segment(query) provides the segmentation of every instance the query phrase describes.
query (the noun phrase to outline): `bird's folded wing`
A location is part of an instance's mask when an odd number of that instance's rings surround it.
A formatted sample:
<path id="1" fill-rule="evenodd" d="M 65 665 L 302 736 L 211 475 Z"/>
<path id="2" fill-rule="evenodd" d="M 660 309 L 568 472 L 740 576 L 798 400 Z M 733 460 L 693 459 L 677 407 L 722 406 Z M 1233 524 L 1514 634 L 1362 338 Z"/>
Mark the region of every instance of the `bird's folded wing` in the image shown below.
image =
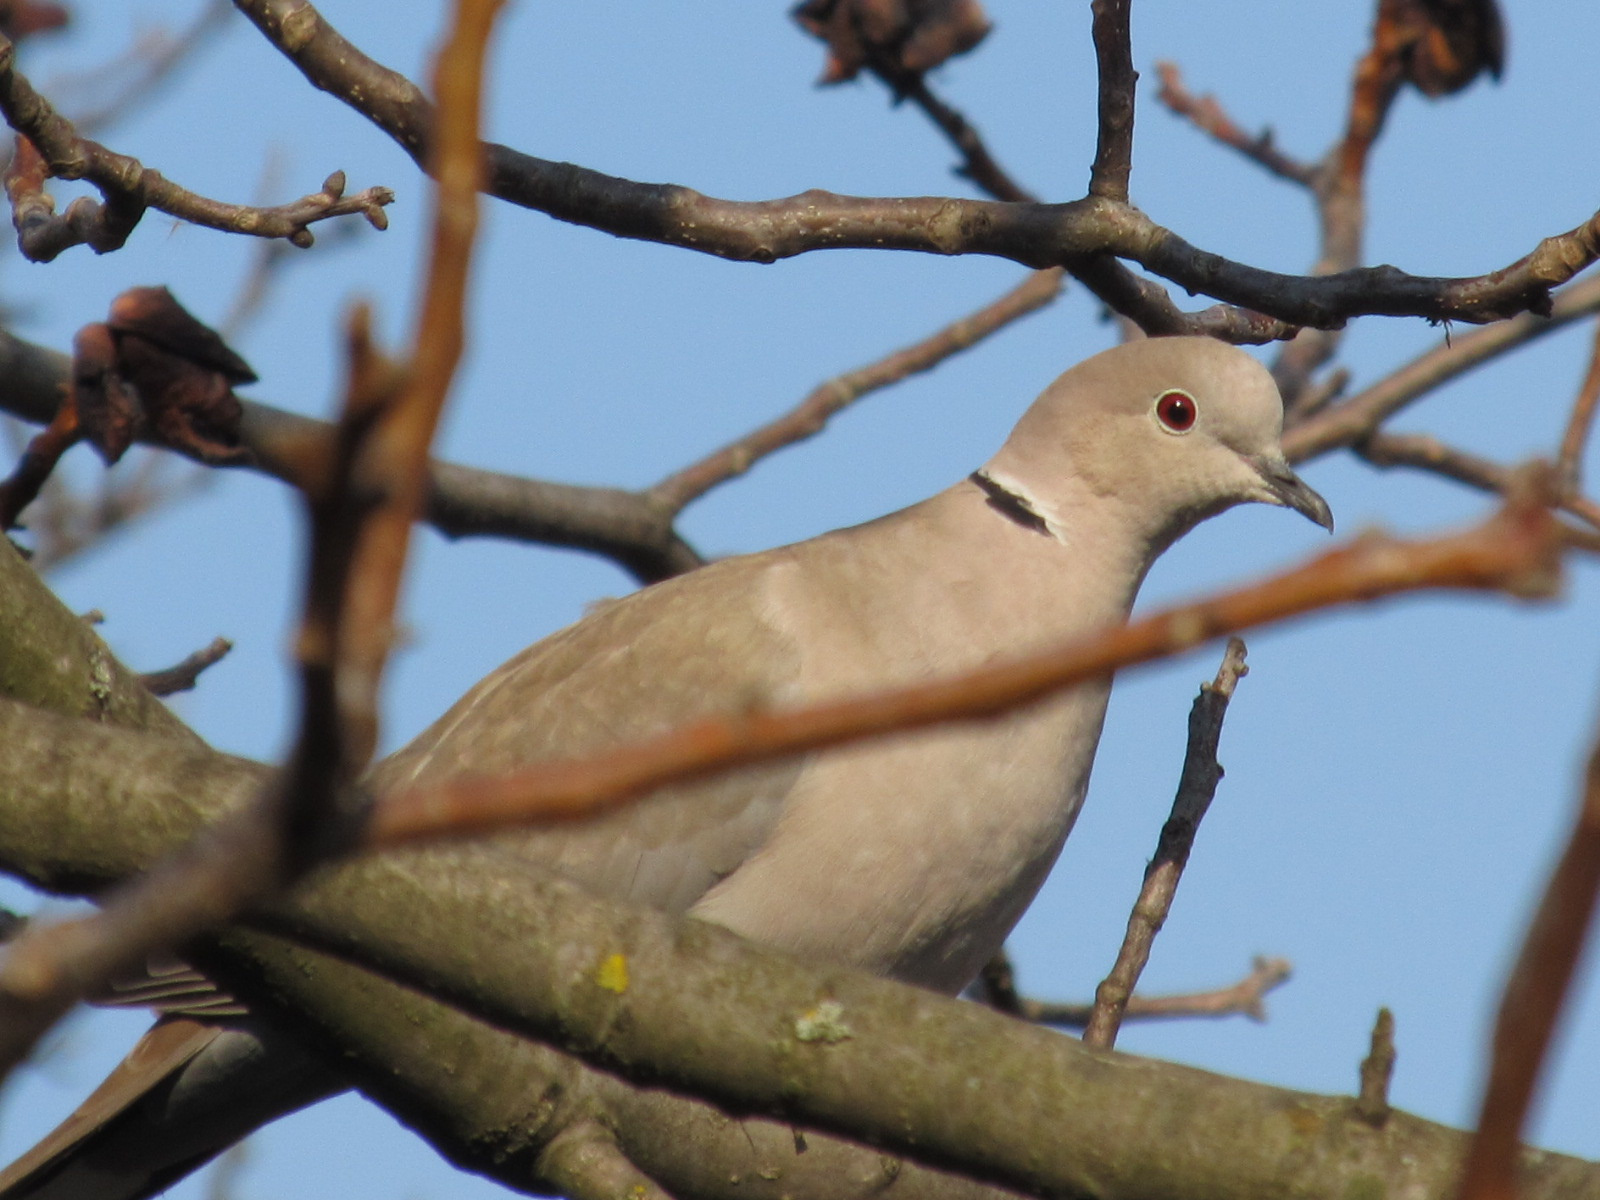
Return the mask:
<path id="1" fill-rule="evenodd" d="M 376 792 L 427 785 L 465 774 L 501 775 L 543 760 L 595 754 L 696 720 L 797 699 L 799 651 L 763 612 L 763 578 L 781 551 L 718 563 L 603 606 L 578 623 L 532 646 L 486 678 L 418 738 L 374 769 L 370 782 Z M 801 765 L 790 762 L 733 772 L 702 783 L 666 789 L 608 815 L 497 838 L 498 845 L 606 896 L 682 913 L 756 851 L 769 835 Z"/>

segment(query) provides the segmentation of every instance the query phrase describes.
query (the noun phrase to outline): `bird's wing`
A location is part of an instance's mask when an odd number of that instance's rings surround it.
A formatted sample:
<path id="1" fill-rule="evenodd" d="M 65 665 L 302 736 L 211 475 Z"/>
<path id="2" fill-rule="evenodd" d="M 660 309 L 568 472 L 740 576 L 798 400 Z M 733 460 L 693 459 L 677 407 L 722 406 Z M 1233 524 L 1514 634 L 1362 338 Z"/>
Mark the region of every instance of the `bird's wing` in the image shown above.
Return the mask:
<path id="1" fill-rule="evenodd" d="M 458 775 L 499 775 L 544 760 L 599 753 L 709 715 L 730 713 L 794 699 L 800 665 L 797 647 L 762 613 L 765 574 L 784 551 L 724 561 L 613 602 L 526 650 L 486 678 L 418 738 L 375 768 L 369 781 L 377 792 L 436 783 Z M 666 789 L 604 817 L 496 838 L 496 845 L 605 895 L 675 912 L 683 912 L 754 853 L 768 836 L 801 766 L 792 762 L 740 771 L 701 783 Z"/>

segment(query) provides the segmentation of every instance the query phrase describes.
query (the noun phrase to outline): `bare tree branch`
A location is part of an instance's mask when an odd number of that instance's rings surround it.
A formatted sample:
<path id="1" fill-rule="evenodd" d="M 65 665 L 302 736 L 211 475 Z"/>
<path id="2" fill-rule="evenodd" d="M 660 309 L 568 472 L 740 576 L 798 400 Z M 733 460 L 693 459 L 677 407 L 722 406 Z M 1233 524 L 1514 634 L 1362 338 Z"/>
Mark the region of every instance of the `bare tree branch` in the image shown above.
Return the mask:
<path id="1" fill-rule="evenodd" d="M 1292 158 L 1278 149 L 1270 126 L 1253 136 L 1246 133 L 1228 114 L 1213 95 L 1195 97 L 1186 89 L 1179 66 L 1172 62 L 1164 61 L 1155 64 L 1161 82 L 1157 99 L 1170 111 L 1185 118 L 1217 141 L 1235 150 L 1276 176 L 1308 188 L 1313 186 L 1317 173 L 1317 168 Z"/>
<path id="2" fill-rule="evenodd" d="M 854 248 L 996 255 L 1034 267 L 1072 267 L 1087 255 L 1108 254 L 1132 260 L 1182 286 L 1290 323 L 1335 328 L 1359 313 L 1486 322 L 1526 310 L 1547 311 L 1550 292 L 1600 256 L 1600 214 L 1567 233 L 1544 239 L 1534 251 L 1499 271 L 1469 278 L 1426 278 L 1381 265 L 1310 279 L 1261 270 L 1198 249 L 1128 205 L 1096 198 L 1055 205 L 1008 204 L 947 198 L 860 198 L 813 190 L 787 199 L 750 202 L 722 201 L 680 186 L 636 183 L 565 163 L 553 163 L 488 143 L 488 191 L 501 199 L 620 236 L 665 243 L 738 260 L 766 262 L 822 248 Z M 367 57 L 336 32 L 306 0 L 236 0 L 237 5 L 313 84 L 354 106 L 420 161 L 433 116 L 430 105 L 413 84 Z"/>
<path id="3" fill-rule="evenodd" d="M 1085 1044 L 1105 1049 L 1112 1048 L 1139 978 L 1148 961 L 1156 936 L 1164 924 L 1201 823 L 1224 773 L 1216 756 L 1227 708 L 1239 679 L 1248 673 L 1245 642 L 1231 636 L 1214 681 L 1203 686 L 1190 711 L 1187 746 L 1180 781 L 1171 812 L 1160 833 L 1156 850 L 1146 869 L 1140 892 L 1128 921 L 1126 933 L 1112 969 L 1096 990 L 1095 1006 L 1082 1038 Z"/>
<path id="4" fill-rule="evenodd" d="M 1356 442 L 1353 448 L 1360 457 L 1376 466 L 1386 468 L 1400 466 L 1424 470 L 1487 492 L 1502 494 L 1512 485 L 1515 471 L 1502 465 L 1447 445 L 1429 435 L 1379 432 Z M 1561 495 L 1556 506 L 1600 530 L 1600 507 L 1594 500 L 1568 492 Z"/>
<path id="5" fill-rule="evenodd" d="M 1600 322 L 1597 322 L 1588 369 L 1575 400 L 1560 445 L 1557 461 L 1558 478 L 1563 490 L 1575 495 L 1581 487 L 1582 461 L 1594 421 L 1597 406 L 1600 402 Z"/>
<path id="6" fill-rule="evenodd" d="M 673 529 L 671 515 L 642 494 L 613 488 L 585 487 L 528 479 L 435 460 L 424 519 L 450 537 L 496 536 L 573 548 L 609 557 L 645 583 L 697 567 L 701 560 Z M 56 412 L 71 375 L 67 356 L 0 331 L 0 408 L 35 423 L 48 423 Z M 301 483 L 299 448 L 331 437 L 333 428 L 329 423 L 243 399 L 242 441 L 252 456 L 247 466 L 295 485 Z"/>
<path id="7" fill-rule="evenodd" d="M 162 697 L 195 688 L 200 675 L 227 655 L 233 647 L 233 642 L 219 636 L 205 647 L 187 656 L 174 666 L 157 671 L 144 673 L 139 676 L 141 682 L 152 694 Z"/>
<path id="8" fill-rule="evenodd" d="M 344 172 L 331 173 L 320 191 L 285 205 L 263 208 L 219 202 L 185 190 L 137 161 L 84 137 L 15 69 L 15 45 L 0 35 L 0 112 L 21 137 L 5 179 L 21 250 L 33 261 L 49 261 L 72 245 L 87 244 L 100 253 L 121 247 L 148 207 L 221 231 L 284 239 L 303 247 L 312 245 L 311 223 L 357 212 L 380 230 L 388 223 L 382 208 L 394 199 L 387 188 L 369 188 L 346 198 Z M 43 190 L 47 178 L 86 179 L 102 193 L 102 204 L 80 197 L 58 218 L 53 200 Z"/>
<path id="9" fill-rule="evenodd" d="M 1255 1021 L 1265 1021 L 1264 996 L 1291 978 L 1291 967 L 1288 961 L 1280 958 L 1256 957 L 1248 975 L 1232 985 L 1203 992 L 1162 995 L 1132 995 L 1122 1015 L 1124 1021 L 1244 1015 Z M 1088 1025 L 1095 1009 L 1094 1004 L 1075 1004 L 1023 999 L 1017 1015 L 1042 1024 L 1082 1029 Z"/>
<path id="10" fill-rule="evenodd" d="M 973 1006 L 846 970 L 809 967 L 704 924 L 606 903 L 516 862 L 454 860 L 442 855 L 371 858 L 334 867 L 264 919 L 452 997 L 457 1003 L 658 1085 L 637 1095 L 611 1081 L 600 1095 L 619 1104 L 619 1119 L 653 1116 L 659 1136 L 629 1130 L 625 1150 L 657 1180 L 702 1180 L 692 1194 L 727 1200 L 750 1195 L 751 1182 L 693 1165 L 707 1143 L 684 1140 L 690 1124 L 661 1084 L 717 1096 L 725 1111 L 709 1115 L 730 1155 L 753 1131 L 726 1115 L 762 1110 L 809 1127 L 851 1127 L 879 1147 L 1063 1195 L 1082 1195 L 1085 1178 L 1104 1200 L 1216 1200 L 1239 1191 L 1338 1200 L 1359 1179 L 1382 1178 L 1415 1194 L 1435 1194 L 1454 1177 L 1462 1136 L 1398 1112 L 1377 1132 L 1342 1098 L 1294 1093 L 1120 1054 L 1105 1054 Z M 568 1074 L 547 1075 L 542 1092 L 528 1072 L 553 1057 L 499 1030 L 471 1025 L 461 1012 L 427 1002 L 327 957 L 288 953 L 242 931 L 206 962 L 232 961 L 229 984 L 257 971 L 251 993 L 294 1004 L 341 1046 L 371 1092 L 425 1129 L 445 1151 L 516 1187 L 538 1186 L 528 1158 L 553 1131 L 544 1116 L 587 1111 Z M 198 749 L 183 757 L 157 741 L 0 702 L 0 735 L 16 752 L 0 758 L 0 861 L 48 886 L 98 871 L 136 870 L 226 803 L 248 796 L 260 770 Z M 869 1152 L 803 1183 L 810 1153 L 778 1159 L 781 1188 L 793 1196 L 922 1195 L 893 1189 Z M 1528 1200 L 1583 1194 L 1597 1185 L 1594 1165 L 1533 1153 L 1523 1159 Z M 849 1037 L 801 1042 L 794 1022 L 830 999 Z M 596 969 L 614 954 L 625 959 L 630 984 L 620 993 L 596 985 Z M 40 769 L 52 746 L 90 760 L 79 775 Z M 771 1163 L 776 1139 L 742 1161 Z M 1315 1118 L 1318 1137 L 1307 1144 L 1303 1122 Z M 1005 1081 L 973 1093 L 969 1079 Z M 118 804 L 103 802 L 114 779 Z M 782 1125 L 764 1136 L 791 1139 Z M 72 820 L 34 820 L 47 811 Z"/>
<path id="11" fill-rule="evenodd" d="M 1291 462 L 1300 462 L 1353 443 L 1377 429 L 1387 419 L 1425 394 L 1506 350 L 1537 339 L 1573 321 L 1600 311 L 1600 275 L 1581 281 L 1556 293 L 1548 315 L 1524 314 L 1494 326 L 1442 341 L 1439 345 L 1364 390 L 1305 419 L 1286 431 L 1282 443 Z"/>
<path id="12" fill-rule="evenodd" d="M 1494 1027 L 1489 1069 L 1476 1133 L 1464 1166 L 1458 1196 L 1462 1200 L 1512 1200 L 1521 1191 L 1517 1160 L 1522 1129 L 1591 924 L 1600 888 L 1600 744 L 1598 740 L 1590 755 L 1574 824 L 1567 844 L 1552 873 L 1508 981 Z"/>
<path id="13" fill-rule="evenodd" d="M 1031 273 L 1024 281 L 996 301 L 925 338 L 878 361 L 828 380 L 814 389 L 794 409 L 652 486 L 645 495 L 662 509 L 675 514 L 714 487 L 745 472 L 760 459 L 784 447 L 819 434 L 833 415 L 867 394 L 926 370 L 973 346 L 1022 317 L 1052 302 L 1061 292 L 1062 274 L 1058 269 Z"/>
<path id="14" fill-rule="evenodd" d="M 1133 67 L 1129 21 L 1130 0 L 1092 0 L 1093 38 L 1097 62 L 1098 90 L 1098 136 L 1088 195 L 1126 204 L 1129 196 L 1134 125 L 1135 91 L 1138 74 Z"/>

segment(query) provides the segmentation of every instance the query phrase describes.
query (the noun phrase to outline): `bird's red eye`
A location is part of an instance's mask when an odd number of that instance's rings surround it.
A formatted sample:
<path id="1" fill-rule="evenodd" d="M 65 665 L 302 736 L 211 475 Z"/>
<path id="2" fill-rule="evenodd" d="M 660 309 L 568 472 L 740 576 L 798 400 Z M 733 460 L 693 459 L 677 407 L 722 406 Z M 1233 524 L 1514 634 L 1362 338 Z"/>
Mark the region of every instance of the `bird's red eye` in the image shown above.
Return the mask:
<path id="1" fill-rule="evenodd" d="M 1175 433 L 1186 433 L 1194 426 L 1198 413 L 1196 402 L 1188 393 L 1178 390 L 1171 390 L 1160 395 L 1155 402 L 1155 413 L 1164 427 Z"/>

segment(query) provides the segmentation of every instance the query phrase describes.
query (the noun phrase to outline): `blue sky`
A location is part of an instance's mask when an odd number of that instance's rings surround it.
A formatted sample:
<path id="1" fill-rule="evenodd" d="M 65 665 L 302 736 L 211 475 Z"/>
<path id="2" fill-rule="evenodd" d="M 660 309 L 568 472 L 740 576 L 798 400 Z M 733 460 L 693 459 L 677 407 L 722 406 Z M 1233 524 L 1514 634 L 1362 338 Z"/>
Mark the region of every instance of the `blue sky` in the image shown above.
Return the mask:
<path id="1" fill-rule="evenodd" d="M 1398 1016 L 1397 1105 L 1455 1124 L 1474 1112 L 1487 1023 L 1529 907 L 1564 830 L 1596 714 L 1595 569 L 1578 569 L 1561 604 L 1531 607 L 1482 598 L 1412 598 L 1258 634 L 1222 740 L 1225 780 L 1145 980 L 1152 991 L 1211 987 L 1234 979 L 1257 952 L 1291 958 L 1296 976 L 1269 1000 L 1270 1022 L 1189 1022 L 1128 1030 L 1122 1047 L 1296 1088 L 1348 1092 L 1379 1004 Z M 821 379 L 878 357 L 1004 292 L 1021 268 L 993 260 L 832 251 L 760 268 L 629 241 L 494 205 L 474 286 L 471 351 L 444 430 L 444 453 L 475 465 L 576 482 L 643 486 L 793 403 Z M 773 5 L 705 0 L 692 4 L 512 4 L 495 51 L 490 134 L 537 155 L 746 200 L 814 188 L 861 194 L 969 194 L 939 136 L 871 83 L 815 90 L 823 53 Z M 426 186 L 408 160 L 352 113 L 312 89 L 241 20 L 235 20 L 161 95 L 104 136 L 195 190 L 247 201 L 271 167 L 275 199 L 314 190 L 332 168 L 399 193 L 388 233 L 322 241 L 283 275 L 276 301 L 237 343 L 263 379 L 248 394 L 301 412 L 326 413 L 338 388 L 337 319 L 354 298 L 372 298 L 391 340 L 405 331 L 424 227 Z M 1587 23 L 1562 7 L 1510 0 L 1507 78 L 1437 103 L 1402 95 L 1372 162 L 1368 258 L 1420 273 L 1473 274 L 1504 265 L 1600 205 L 1600 175 L 1572 132 L 1600 125 Z M 1194 91 L 1216 91 L 1247 129 L 1270 122 L 1285 150 L 1312 158 L 1335 138 L 1373 5 L 1141 0 L 1135 5 L 1134 58 L 1142 73 L 1133 199 L 1196 245 L 1265 267 L 1300 272 L 1313 260 L 1314 223 L 1307 197 L 1210 143 L 1153 104 L 1155 61 L 1176 59 Z M 177 708 L 220 748 L 269 759 L 283 749 L 290 694 L 284 653 L 297 586 L 299 523 L 292 497 L 274 482 L 234 472 L 55 576 L 70 605 L 106 612 L 105 637 L 136 668 L 164 666 L 222 633 L 238 646 Z M 759 549 L 874 516 L 927 495 L 982 462 L 1043 383 L 1114 338 L 1076 288 L 1058 304 L 936 371 L 864 401 L 817 440 L 772 459 L 690 509 L 682 528 L 708 554 Z M 1189 701 L 1220 655 L 1218 647 L 1119 679 L 1087 808 L 1055 874 L 1012 942 L 1025 990 L 1045 998 L 1085 997 L 1108 964 L 1177 778 Z M 630 584 L 611 565 L 571 553 L 423 535 L 406 605 L 411 641 L 391 676 L 385 744 L 398 745 L 501 659 Z M 1021 182 L 1051 199 L 1081 194 L 1095 138 L 1087 6 L 991 1 L 996 33 L 935 76 Z M 247 270 L 253 244 L 149 216 L 126 250 L 100 259 L 79 248 L 48 267 L 6 258 L 0 278 L 19 333 L 61 347 L 128 285 L 166 283 L 202 319 L 221 319 Z M 282 1124 L 259 1139 L 237 1195 L 488 1195 L 363 1101 L 348 1099 Z M 1562 332 L 1436 394 L 1396 422 L 1508 462 L 1552 450 L 1585 365 L 1590 329 Z M 1144 589 L 1144 608 L 1289 564 L 1326 544 L 1318 530 L 1279 510 L 1229 512 L 1167 554 Z M 67 1025 L 48 1060 L 0 1097 L 0 1153 L 13 1154 L 72 1104 L 137 1034 L 138 1019 L 97 1016 Z M 1440 479 L 1374 471 L 1341 457 L 1308 468 L 1347 533 L 1372 524 L 1420 532 L 1478 518 L 1487 502 Z M 1533 1133 L 1543 1145 L 1600 1158 L 1600 997 L 1586 979 Z M 79 0 L 77 31 L 31 49 L 23 64 L 39 85 L 115 55 L 137 33 L 199 6 Z M 419 78 L 440 18 L 436 7 L 328 0 L 322 12 L 368 53 Z M 1438 342 L 1442 333 L 1417 319 L 1356 321 L 1343 356 L 1359 387 Z M 70 467 L 86 479 L 99 467 L 80 449 Z"/>

